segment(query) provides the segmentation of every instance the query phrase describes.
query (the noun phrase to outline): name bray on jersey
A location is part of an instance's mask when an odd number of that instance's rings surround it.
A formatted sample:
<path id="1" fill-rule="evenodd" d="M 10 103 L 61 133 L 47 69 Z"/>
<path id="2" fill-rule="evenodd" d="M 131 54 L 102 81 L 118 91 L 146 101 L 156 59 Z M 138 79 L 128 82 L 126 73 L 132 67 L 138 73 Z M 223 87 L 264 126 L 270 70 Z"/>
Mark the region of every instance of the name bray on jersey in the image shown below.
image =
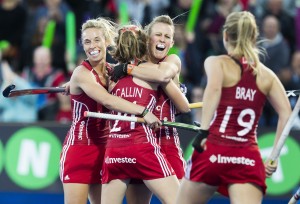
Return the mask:
<path id="1" fill-rule="evenodd" d="M 237 87 L 236 90 L 235 98 L 241 100 L 245 100 L 254 101 L 254 97 L 256 93 L 256 90 L 251 89 L 243 87 Z"/>

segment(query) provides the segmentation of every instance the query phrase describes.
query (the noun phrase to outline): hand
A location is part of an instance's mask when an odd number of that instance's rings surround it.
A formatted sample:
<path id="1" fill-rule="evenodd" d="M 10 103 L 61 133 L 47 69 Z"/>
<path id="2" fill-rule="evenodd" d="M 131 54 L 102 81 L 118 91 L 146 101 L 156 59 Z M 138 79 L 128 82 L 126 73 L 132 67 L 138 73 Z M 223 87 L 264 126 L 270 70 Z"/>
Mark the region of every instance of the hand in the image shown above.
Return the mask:
<path id="1" fill-rule="evenodd" d="M 276 171 L 277 167 L 277 160 L 272 162 L 271 161 L 270 159 L 267 159 L 265 163 L 265 168 L 266 176 L 267 178 L 271 177 L 274 172 Z"/>
<path id="2" fill-rule="evenodd" d="M 162 123 L 152 112 L 149 112 L 143 117 L 147 125 L 153 129 L 156 129 L 161 127 Z"/>
<path id="3" fill-rule="evenodd" d="M 13 83 L 13 81 L 17 76 L 17 74 L 12 71 L 12 69 L 7 61 L 3 61 L 2 64 L 2 73 L 3 81 L 5 81 L 10 84 L 11 83 Z"/>
<path id="4" fill-rule="evenodd" d="M 70 82 L 71 81 L 67 82 L 61 85 L 61 87 L 65 88 L 65 91 L 61 94 L 65 95 L 69 95 L 70 93 Z"/>
<path id="5" fill-rule="evenodd" d="M 196 151 L 200 152 L 199 153 L 203 152 L 205 143 L 206 141 L 207 136 L 209 135 L 209 131 L 207 130 L 202 130 L 200 129 L 194 139 L 192 145 Z M 200 127 L 200 123 L 198 121 L 194 121 L 194 124 L 199 127 Z"/>
<path id="6" fill-rule="evenodd" d="M 126 76 L 127 76 L 127 67 L 128 63 L 122 63 L 120 64 L 119 64 L 115 66 L 114 66 L 113 70 L 108 74 L 111 76 L 111 80 L 115 82 L 116 82 L 120 79 Z"/>

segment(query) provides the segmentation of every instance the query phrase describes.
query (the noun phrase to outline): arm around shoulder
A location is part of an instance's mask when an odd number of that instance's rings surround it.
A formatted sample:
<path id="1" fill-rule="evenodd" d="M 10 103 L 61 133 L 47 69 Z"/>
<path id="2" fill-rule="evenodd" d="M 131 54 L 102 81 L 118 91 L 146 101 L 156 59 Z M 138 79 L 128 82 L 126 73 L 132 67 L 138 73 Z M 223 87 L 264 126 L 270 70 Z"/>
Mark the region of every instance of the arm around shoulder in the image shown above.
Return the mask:
<path id="1" fill-rule="evenodd" d="M 154 64 L 150 62 L 142 63 L 132 69 L 131 74 L 135 77 L 139 78 L 146 81 L 158 83 L 166 83 L 176 76 L 176 74 L 180 72 L 181 63 L 179 57 L 176 55 L 169 55 L 171 56 L 167 56 L 165 60 L 157 64 Z"/>

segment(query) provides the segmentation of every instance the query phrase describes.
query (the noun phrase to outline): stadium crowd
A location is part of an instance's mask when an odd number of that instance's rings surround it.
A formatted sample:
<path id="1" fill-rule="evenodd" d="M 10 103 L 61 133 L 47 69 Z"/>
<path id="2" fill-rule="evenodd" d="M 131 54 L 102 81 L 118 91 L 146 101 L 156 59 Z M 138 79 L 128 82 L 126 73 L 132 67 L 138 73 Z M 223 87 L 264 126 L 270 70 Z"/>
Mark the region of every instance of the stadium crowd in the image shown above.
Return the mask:
<path id="1" fill-rule="evenodd" d="M 180 81 L 187 86 L 187 96 L 190 102 L 197 102 L 202 101 L 203 91 L 206 84 L 206 79 L 203 66 L 205 58 L 212 55 L 226 54 L 222 40 L 223 25 L 227 16 L 234 11 L 248 10 L 255 15 L 260 31 L 261 46 L 266 50 L 267 55 L 261 59 L 264 64 L 275 72 L 287 90 L 300 89 L 300 0 L 203 0 L 199 10 L 193 32 L 187 32 L 186 28 L 193 5 L 192 0 L 67 0 L 0 0 L 0 85 L 2 90 L 9 84 L 14 83 L 19 88 L 59 86 L 69 80 L 72 70 L 83 61 L 85 56 L 80 41 L 80 28 L 83 22 L 91 18 L 106 17 L 120 24 L 124 18 L 124 10 L 129 20 L 135 20 L 143 26 L 148 24 L 155 16 L 166 14 L 172 17 L 176 25 L 174 39 L 175 43 L 170 52 L 178 55 L 182 62 Z M 0 122 L 56 121 L 63 123 L 71 122 L 71 107 L 69 98 L 60 94 L 19 97 L 10 99 L 0 96 Z M 75 13 L 75 54 L 71 56 L 67 46 L 67 32 L 70 12 Z M 277 115 L 271 106 L 267 104 L 260 121 L 260 125 L 276 127 Z M 201 109 L 193 109 L 191 113 L 179 115 L 177 120 L 189 123 L 196 120 L 200 121 Z M 294 127 L 300 129 L 300 121 L 299 116 Z M 296 101 L 296 97 L 289 99 L 293 107 Z M 17 114 L 25 111 L 31 114 Z M 113 62 L 109 55 L 107 60 Z"/>

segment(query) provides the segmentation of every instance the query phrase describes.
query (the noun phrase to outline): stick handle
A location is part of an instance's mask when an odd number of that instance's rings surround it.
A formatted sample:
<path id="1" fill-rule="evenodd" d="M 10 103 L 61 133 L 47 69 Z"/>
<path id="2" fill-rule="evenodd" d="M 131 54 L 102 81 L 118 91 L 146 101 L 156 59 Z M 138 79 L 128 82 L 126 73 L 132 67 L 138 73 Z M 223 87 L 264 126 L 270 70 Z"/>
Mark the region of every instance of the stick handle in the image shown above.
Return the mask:
<path id="1" fill-rule="evenodd" d="M 198 102 L 194 103 L 191 103 L 188 105 L 190 109 L 198 108 L 202 108 L 203 106 L 203 102 Z"/>
<path id="2" fill-rule="evenodd" d="M 145 121 L 144 119 L 139 117 L 123 116 L 111 114 L 104 113 L 94 112 L 85 111 L 84 114 L 85 117 L 92 117 L 105 119 L 112 120 L 119 120 L 132 122 L 145 123 Z"/>
<path id="3" fill-rule="evenodd" d="M 137 117 L 127 116 L 123 116 L 111 114 L 104 113 L 94 112 L 85 111 L 84 114 L 85 117 L 91 117 L 107 119 L 112 120 L 119 120 L 132 122 L 145 123 L 145 121 L 143 118 Z M 162 120 L 162 125 L 165 126 L 179 128 L 197 132 L 200 128 L 200 127 L 193 125 L 182 123 L 177 122 L 165 121 Z"/>
<path id="4" fill-rule="evenodd" d="M 288 203 L 289 204 L 296 204 L 300 197 L 300 186 L 297 191 L 292 197 Z"/>

